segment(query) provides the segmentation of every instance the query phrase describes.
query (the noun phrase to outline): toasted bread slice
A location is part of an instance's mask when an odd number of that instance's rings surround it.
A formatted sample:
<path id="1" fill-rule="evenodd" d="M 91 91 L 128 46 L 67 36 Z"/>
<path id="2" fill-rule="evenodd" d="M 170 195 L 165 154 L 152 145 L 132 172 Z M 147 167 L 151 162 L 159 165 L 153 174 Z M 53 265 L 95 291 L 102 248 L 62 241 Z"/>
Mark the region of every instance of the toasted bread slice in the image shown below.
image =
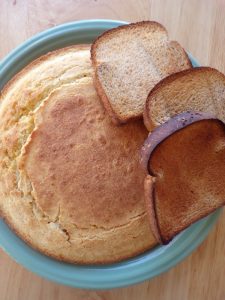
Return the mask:
<path id="1" fill-rule="evenodd" d="M 151 131 L 156 127 L 168 120 L 175 115 L 189 110 L 194 111 L 208 112 L 216 116 L 225 122 L 225 76 L 217 70 L 209 67 L 197 67 L 174 74 L 171 75 L 165 78 L 156 85 L 150 92 L 147 98 L 144 111 L 144 122 L 149 131 Z"/>
<path id="2" fill-rule="evenodd" d="M 95 72 L 95 85 L 98 93 L 106 109 L 115 123 L 126 123 L 128 120 L 142 117 L 145 102 L 148 94 L 155 84 L 165 77 L 172 73 L 191 68 L 191 63 L 184 49 L 176 41 L 169 41 L 166 29 L 160 24 L 156 22 L 145 21 L 122 26 L 108 31 L 104 33 L 94 41 L 91 50 L 91 57 Z"/>
<path id="3" fill-rule="evenodd" d="M 148 213 L 152 230 L 157 240 L 164 244 L 168 243 L 174 236 L 184 229 L 198 220 L 206 216 L 225 203 L 225 124 L 221 121 L 207 114 L 183 113 L 171 119 L 159 127 L 150 134 L 145 143 L 142 149 L 142 161 L 149 173 L 145 180 L 145 195 Z"/>

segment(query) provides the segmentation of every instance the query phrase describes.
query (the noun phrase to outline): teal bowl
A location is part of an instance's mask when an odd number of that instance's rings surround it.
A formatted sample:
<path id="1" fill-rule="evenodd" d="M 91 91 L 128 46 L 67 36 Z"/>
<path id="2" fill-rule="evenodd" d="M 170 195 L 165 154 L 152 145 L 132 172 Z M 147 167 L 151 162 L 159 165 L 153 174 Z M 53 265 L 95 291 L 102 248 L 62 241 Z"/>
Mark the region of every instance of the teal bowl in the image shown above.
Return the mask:
<path id="1" fill-rule="evenodd" d="M 204 239 L 218 218 L 220 210 L 216 212 L 196 223 L 180 234 L 170 243 L 165 246 L 159 246 L 143 254 L 128 260 L 119 263 L 108 265 L 86 266 L 74 265 L 61 262 L 54 260 L 34 250 L 24 242 L 0 219 L 0 247 L 12 257 L 16 261 L 31 271 L 47 279 L 69 286 L 88 289 L 106 289 L 122 287 L 137 283 L 149 279 L 166 271 L 182 260 L 194 250 Z M 74 44 L 89 43 L 105 30 L 125 24 L 125 22 L 110 20 L 87 20 L 61 25 L 45 31 L 33 37 L 11 52 L 0 64 L 0 89 L 15 74 L 30 62 L 41 55 L 49 51 L 59 48 Z M 190 55 L 193 65 L 197 67 L 197 63 Z"/>

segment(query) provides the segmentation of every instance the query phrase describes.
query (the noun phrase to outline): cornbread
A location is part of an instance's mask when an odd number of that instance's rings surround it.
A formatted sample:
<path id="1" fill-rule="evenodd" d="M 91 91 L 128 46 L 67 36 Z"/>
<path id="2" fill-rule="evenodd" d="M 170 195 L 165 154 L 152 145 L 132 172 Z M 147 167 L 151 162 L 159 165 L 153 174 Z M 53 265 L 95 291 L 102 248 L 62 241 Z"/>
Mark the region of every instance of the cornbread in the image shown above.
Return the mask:
<path id="1" fill-rule="evenodd" d="M 52 52 L 36 60 L 23 70 L 6 85 L 1 94 L 0 119 L 0 211 L 5 220 L 18 235 L 33 247 L 45 254 L 60 260 L 74 263 L 91 264 L 116 262 L 144 252 L 155 245 L 156 241 L 151 232 L 145 209 L 143 184 L 146 174 L 139 165 L 138 160 L 139 150 L 148 134 L 141 121 L 135 121 L 121 127 L 114 126 L 99 99 L 94 88 L 92 78 L 93 72 L 90 61 L 90 47 L 85 46 L 73 46 Z"/>

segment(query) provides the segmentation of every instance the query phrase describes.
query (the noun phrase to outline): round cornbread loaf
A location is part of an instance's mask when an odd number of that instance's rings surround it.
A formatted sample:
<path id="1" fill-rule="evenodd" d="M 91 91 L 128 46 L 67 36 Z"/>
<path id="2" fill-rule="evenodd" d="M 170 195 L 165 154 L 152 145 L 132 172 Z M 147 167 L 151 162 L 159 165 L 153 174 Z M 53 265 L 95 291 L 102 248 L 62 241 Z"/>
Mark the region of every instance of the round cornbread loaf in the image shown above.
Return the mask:
<path id="1" fill-rule="evenodd" d="M 121 127 L 114 126 L 101 104 L 94 88 L 92 78 L 93 73 L 90 61 L 90 49 L 88 45 L 73 46 L 52 52 L 36 60 L 19 73 L 6 85 L 1 94 L 0 123 L 0 211 L 5 220 L 18 235 L 34 248 L 56 259 L 74 263 L 91 264 L 116 262 L 144 252 L 154 246 L 156 242 L 151 232 L 145 209 L 144 201 L 143 182 L 146 174 L 139 165 L 138 160 L 139 150 L 148 134 L 141 121 L 135 121 Z"/>

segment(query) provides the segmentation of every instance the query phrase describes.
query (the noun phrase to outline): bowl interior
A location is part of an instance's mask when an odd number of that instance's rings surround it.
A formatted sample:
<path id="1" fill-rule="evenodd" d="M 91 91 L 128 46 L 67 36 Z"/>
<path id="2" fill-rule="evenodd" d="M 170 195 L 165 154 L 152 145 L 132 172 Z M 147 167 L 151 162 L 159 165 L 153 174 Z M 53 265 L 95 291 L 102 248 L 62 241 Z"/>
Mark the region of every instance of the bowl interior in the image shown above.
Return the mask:
<path id="1" fill-rule="evenodd" d="M 218 210 L 206 218 L 196 223 L 180 234 L 167 246 L 159 246 L 143 254 L 128 260 L 116 264 L 101 266 L 84 266 L 72 265 L 54 260 L 35 251 L 14 234 L 4 222 L 0 219 L 0 245 L 8 254 L 25 267 L 41 276 L 59 283 L 75 287 L 93 289 L 105 289 L 125 286 L 143 281 L 153 277 L 169 269 L 193 251 L 204 239 L 219 216 L 220 210 Z M 0 89 L 15 74 L 30 62 L 41 55 L 53 50 L 74 44 L 90 43 L 101 33 L 106 30 L 126 23 L 125 22 L 109 20 L 90 20 L 70 23 L 55 27 L 39 34 L 30 39 L 10 53 L 0 64 Z M 189 55 L 194 66 L 198 65 L 192 56 Z"/>

